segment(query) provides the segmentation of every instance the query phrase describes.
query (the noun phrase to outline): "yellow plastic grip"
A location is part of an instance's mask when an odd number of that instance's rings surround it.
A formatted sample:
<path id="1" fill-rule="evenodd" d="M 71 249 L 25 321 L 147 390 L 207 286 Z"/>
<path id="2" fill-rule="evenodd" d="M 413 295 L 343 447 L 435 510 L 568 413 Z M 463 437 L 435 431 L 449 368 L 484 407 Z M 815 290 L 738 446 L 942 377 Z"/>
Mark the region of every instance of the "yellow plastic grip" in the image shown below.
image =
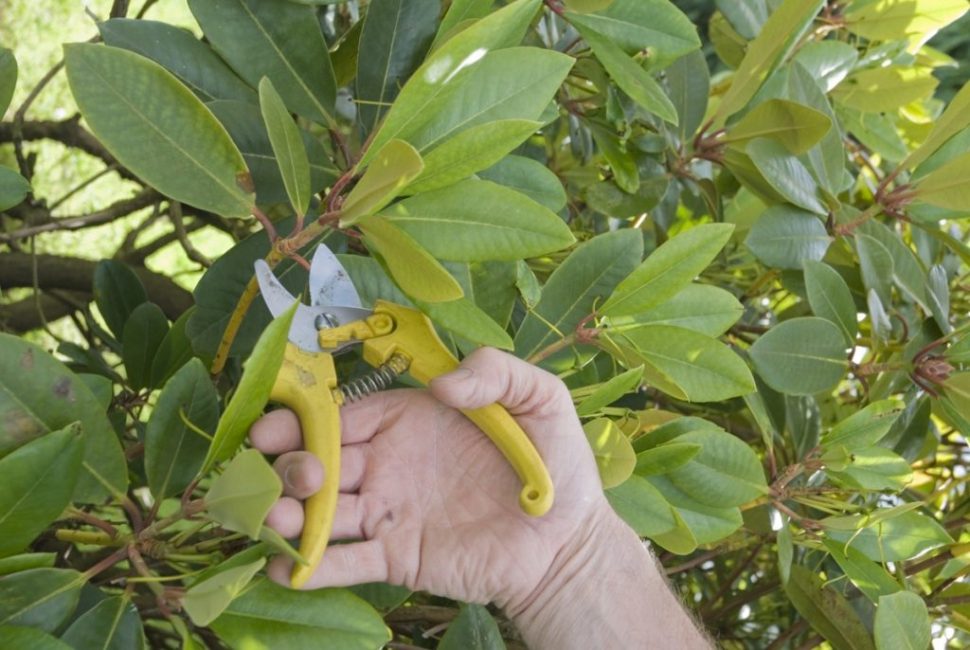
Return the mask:
<path id="1" fill-rule="evenodd" d="M 325 470 L 324 483 L 320 490 L 305 501 L 305 519 L 299 550 L 307 565 L 295 564 L 291 577 L 291 586 L 301 588 L 317 568 L 327 547 L 334 519 L 340 476 L 341 435 L 339 406 L 335 400 L 333 390 L 338 384 L 332 355 L 306 352 L 291 343 L 287 343 L 284 360 L 271 393 L 271 400 L 291 408 L 298 416 L 302 429 L 305 449 L 319 459 Z"/>
<path id="2" fill-rule="evenodd" d="M 404 306 L 378 300 L 374 305 L 374 315 L 386 313 L 393 317 L 397 328 L 392 334 L 363 340 L 363 355 L 366 362 L 376 367 L 385 363 L 395 354 L 403 354 L 410 359 L 409 373 L 418 381 L 426 385 L 434 378 L 452 371 L 460 364 L 439 339 L 431 323 L 424 314 Z M 497 403 L 482 408 L 461 411 L 484 432 L 501 452 L 516 472 L 523 485 L 519 498 L 521 509 L 531 516 L 541 516 L 548 511 L 554 501 L 554 488 L 547 469 L 532 442 L 504 407 Z"/>

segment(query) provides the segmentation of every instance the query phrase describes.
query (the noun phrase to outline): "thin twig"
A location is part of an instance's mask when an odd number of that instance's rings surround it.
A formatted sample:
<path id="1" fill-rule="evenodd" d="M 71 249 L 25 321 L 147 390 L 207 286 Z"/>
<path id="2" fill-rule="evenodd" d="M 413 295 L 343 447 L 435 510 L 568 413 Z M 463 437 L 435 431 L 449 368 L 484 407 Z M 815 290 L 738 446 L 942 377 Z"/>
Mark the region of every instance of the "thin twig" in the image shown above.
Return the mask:
<path id="1" fill-rule="evenodd" d="M 181 203 L 177 201 L 171 201 L 169 204 L 168 215 L 173 225 L 176 236 L 181 246 L 189 259 L 207 268 L 212 265 L 212 261 L 199 251 L 195 247 L 189 239 L 183 220 L 181 207 Z"/>

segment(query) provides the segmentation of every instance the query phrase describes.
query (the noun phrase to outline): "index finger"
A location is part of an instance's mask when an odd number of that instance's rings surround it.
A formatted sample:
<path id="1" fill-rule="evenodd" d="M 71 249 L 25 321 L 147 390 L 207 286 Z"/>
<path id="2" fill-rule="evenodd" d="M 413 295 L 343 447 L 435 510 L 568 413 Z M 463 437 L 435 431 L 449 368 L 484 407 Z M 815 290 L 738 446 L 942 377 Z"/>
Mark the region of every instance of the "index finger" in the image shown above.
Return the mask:
<path id="1" fill-rule="evenodd" d="M 302 434 L 299 419 L 291 409 L 278 409 L 264 415 L 252 425 L 249 435 L 252 445 L 263 453 L 276 455 L 302 449 Z"/>

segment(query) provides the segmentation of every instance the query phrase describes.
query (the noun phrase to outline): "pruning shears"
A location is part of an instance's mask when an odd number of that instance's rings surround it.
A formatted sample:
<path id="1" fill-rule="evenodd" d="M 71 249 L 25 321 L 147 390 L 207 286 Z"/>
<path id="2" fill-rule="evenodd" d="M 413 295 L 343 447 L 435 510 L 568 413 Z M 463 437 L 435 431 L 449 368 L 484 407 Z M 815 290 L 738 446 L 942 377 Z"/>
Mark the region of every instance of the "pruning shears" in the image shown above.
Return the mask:
<path id="1" fill-rule="evenodd" d="M 305 501 L 305 523 L 298 550 L 308 564 L 295 564 L 290 583 L 295 588 L 301 587 L 316 570 L 326 550 L 333 523 L 339 487 L 341 438 L 339 406 L 388 387 L 396 377 L 406 372 L 423 385 L 457 368 L 459 362 L 439 338 L 427 316 L 413 308 L 377 299 L 370 309 L 364 308 L 350 277 L 338 259 L 323 243 L 315 250 L 309 273 L 310 305 L 299 303 L 293 318 L 282 365 L 271 393 L 271 400 L 295 410 L 301 424 L 305 449 L 320 460 L 326 472 L 322 488 Z M 554 492 L 550 476 L 534 445 L 505 408 L 496 403 L 482 408 L 461 411 L 487 435 L 514 468 L 523 485 L 519 498 L 520 508 L 530 516 L 543 516 L 553 504 Z M 274 317 L 288 310 L 297 299 L 281 284 L 265 261 L 257 260 L 254 266 L 262 297 Z M 356 345 L 362 346 L 362 358 L 376 370 L 363 377 L 340 384 L 332 356 Z"/>

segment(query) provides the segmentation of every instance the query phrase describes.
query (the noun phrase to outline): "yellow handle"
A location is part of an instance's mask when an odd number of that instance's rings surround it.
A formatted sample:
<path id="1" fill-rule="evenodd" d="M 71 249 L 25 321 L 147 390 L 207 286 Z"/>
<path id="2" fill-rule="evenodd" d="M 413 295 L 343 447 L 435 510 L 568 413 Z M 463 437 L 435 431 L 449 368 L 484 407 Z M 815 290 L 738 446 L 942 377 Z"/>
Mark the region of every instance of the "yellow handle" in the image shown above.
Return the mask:
<path id="1" fill-rule="evenodd" d="M 325 469 L 324 482 L 320 490 L 305 501 L 304 526 L 299 548 L 300 555 L 307 561 L 306 565 L 296 564 L 291 575 L 291 586 L 301 588 L 319 565 L 327 546 L 333 523 L 339 487 L 341 438 L 339 406 L 334 397 L 333 390 L 338 384 L 332 355 L 306 352 L 288 342 L 283 363 L 271 393 L 271 400 L 291 408 L 298 416 L 302 429 L 305 449 L 319 459 Z"/>
<path id="2" fill-rule="evenodd" d="M 452 371 L 459 365 L 457 360 L 443 344 L 425 315 L 415 310 L 385 301 L 377 301 L 374 306 L 375 315 L 386 313 L 393 317 L 397 329 L 390 335 L 363 340 L 363 355 L 366 362 L 376 367 L 385 363 L 395 354 L 403 354 L 411 360 L 409 372 L 418 381 L 426 385 L 434 378 Z M 506 458 L 518 475 L 523 485 L 519 500 L 522 510 L 532 516 L 541 516 L 548 511 L 554 501 L 554 488 L 547 469 L 532 442 L 504 407 L 497 403 L 482 408 L 461 411 L 486 434 Z"/>

